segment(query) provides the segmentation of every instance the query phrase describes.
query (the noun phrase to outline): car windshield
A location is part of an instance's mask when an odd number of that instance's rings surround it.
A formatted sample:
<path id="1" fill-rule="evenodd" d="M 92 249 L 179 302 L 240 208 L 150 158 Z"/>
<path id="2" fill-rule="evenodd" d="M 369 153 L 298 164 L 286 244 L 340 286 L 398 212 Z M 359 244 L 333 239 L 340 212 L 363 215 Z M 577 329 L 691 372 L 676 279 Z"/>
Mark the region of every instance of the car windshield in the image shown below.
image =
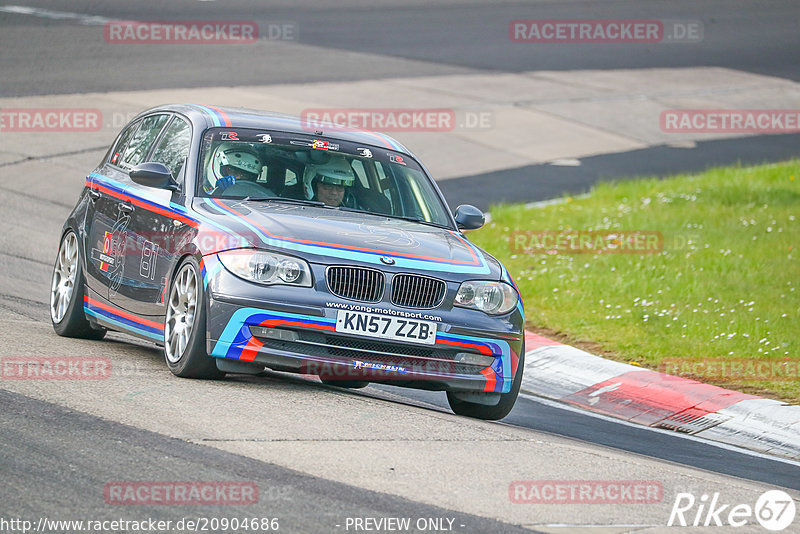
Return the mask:
<path id="1" fill-rule="evenodd" d="M 247 129 L 215 129 L 205 131 L 200 158 L 200 172 L 197 195 L 209 197 L 258 200 L 313 201 L 317 205 L 414 220 L 450 228 L 452 223 L 446 207 L 429 179 L 417 162 L 405 155 L 386 149 L 338 140 L 326 140 L 300 134 Z"/>

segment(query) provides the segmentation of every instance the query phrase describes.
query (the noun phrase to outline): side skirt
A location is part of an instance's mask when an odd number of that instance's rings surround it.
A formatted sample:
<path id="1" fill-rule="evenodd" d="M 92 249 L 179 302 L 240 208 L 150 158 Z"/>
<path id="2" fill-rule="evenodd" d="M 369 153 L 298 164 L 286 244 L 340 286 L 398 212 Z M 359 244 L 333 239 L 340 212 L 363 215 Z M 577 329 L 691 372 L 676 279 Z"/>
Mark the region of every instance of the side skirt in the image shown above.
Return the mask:
<path id="1" fill-rule="evenodd" d="M 83 304 L 87 319 L 111 330 L 119 331 L 143 339 L 163 344 L 164 334 L 164 326 L 163 321 L 159 322 L 143 318 L 119 308 L 111 304 L 86 295 Z"/>

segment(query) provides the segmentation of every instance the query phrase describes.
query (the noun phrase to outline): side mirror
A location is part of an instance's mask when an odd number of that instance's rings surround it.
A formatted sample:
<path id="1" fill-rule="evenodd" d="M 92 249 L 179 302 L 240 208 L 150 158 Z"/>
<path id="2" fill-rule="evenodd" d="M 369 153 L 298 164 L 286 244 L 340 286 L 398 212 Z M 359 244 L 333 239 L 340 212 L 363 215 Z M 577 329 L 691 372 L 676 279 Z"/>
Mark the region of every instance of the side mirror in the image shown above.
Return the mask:
<path id="1" fill-rule="evenodd" d="M 459 229 L 468 230 L 478 229 L 484 225 L 485 220 L 483 212 L 474 206 L 464 204 L 466 205 L 459 205 L 455 212 L 455 220 Z"/>
<path id="2" fill-rule="evenodd" d="M 155 162 L 148 162 L 135 166 L 129 173 L 130 178 L 136 183 L 144 186 L 163 189 L 177 190 L 178 186 L 173 177 L 170 171 L 165 165 Z"/>

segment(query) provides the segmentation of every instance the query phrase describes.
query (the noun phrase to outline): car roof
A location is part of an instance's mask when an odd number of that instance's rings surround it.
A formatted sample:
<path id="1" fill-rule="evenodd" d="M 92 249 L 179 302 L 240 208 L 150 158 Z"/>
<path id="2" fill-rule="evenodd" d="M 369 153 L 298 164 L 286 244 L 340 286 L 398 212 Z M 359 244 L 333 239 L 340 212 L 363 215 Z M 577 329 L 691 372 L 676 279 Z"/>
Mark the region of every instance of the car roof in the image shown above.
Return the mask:
<path id="1" fill-rule="evenodd" d="M 203 130 L 213 127 L 250 128 L 262 128 L 268 130 L 320 136 L 387 148 L 414 157 L 413 153 L 397 141 L 389 136 L 381 133 L 364 130 L 343 129 L 331 123 L 322 126 L 320 130 L 311 130 L 306 122 L 301 117 L 287 114 L 241 108 L 219 107 L 207 105 L 187 104 L 172 104 L 155 107 L 143 112 L 139 116 L 160 112 L 175 112 L 184 115 Z"/>

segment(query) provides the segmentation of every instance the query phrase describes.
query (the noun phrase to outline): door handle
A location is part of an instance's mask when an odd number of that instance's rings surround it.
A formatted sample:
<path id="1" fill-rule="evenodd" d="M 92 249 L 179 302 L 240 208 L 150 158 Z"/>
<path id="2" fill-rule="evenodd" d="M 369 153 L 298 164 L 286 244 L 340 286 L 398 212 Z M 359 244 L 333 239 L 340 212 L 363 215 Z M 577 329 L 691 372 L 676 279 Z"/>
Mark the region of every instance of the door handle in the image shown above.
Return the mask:
<path id="1" fill-rule="evenodd" d="M 125 213 L 131 213 L 134 211 L 134 207 L 132 204 L 126 203 L 120 203 L 119 206 L 119 210 Z"/>
<path id="2" fill-rule="evenodd" d="M 100 192 L 93 189 L 88 189 L 88 194 L 91 200 L 93 201 L 97 200 L 101 197 L 101 193 Z"/>

